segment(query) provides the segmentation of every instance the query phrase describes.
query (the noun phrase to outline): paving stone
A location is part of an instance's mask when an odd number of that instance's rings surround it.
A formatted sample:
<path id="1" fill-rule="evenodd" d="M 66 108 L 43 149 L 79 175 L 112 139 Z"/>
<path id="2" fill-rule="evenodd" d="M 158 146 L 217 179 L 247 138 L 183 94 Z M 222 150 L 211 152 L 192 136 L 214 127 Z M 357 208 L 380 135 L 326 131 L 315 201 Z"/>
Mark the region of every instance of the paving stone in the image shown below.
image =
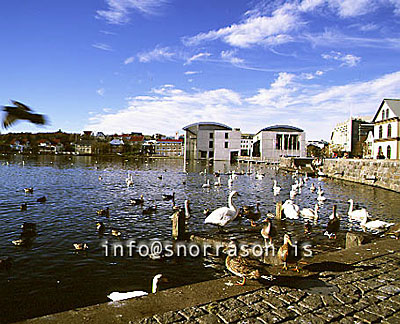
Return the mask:
<path id="1" fill-rule="evenodd" d="M 220 302 L 220 306 L 221 305 L 229 309 L 233 309 L 234 308 L 243 306 L 244 304 L 236 298 L 235 297 L 231 297 L 233 298 L 230 298 Z"/>
<path id="2" fill-rule="evenodd" d="M 346 305 L 342 305 L 338 306 L 335 306 L 335 311 L 342 315 L 343 316 L 347 317 L 355 312 L 354 308 L 352 308 Z"/>
<path id="3" fill-rule="evenodd" d="M 323 295 L 321 296 L 322 302 L 323 302 L 325 306 L 337 306 L 342 304 L 337 300 L 337 299 L 330 295 Z"/>
<path id="4" fill-rule="evenodd" d="M 388 307 L 384 307 L 385 305 L 380 304 L 382 303 L 376 304 L 375 303 L 369 305 L 366 310 L 380 317 L 386 317 L 393 314 L 394 312 L 394 310 Z"/>
<path id="5" fill-rule="evenodd" d="M 338 293 L 334 292 L 336 293 L 333 294 L 336 299 L 337 299 L 342 303 L 348 305 L 352 304 L 361 298 L 358 297 L 360 296 L 352 295 L 348 295 L 342 292 Z"/>
<path id="6" fill-rule="evenodd" d="M 351 305 L 347 305 L 349 306 L 355 310 L 357 312 L 361 311 L 368 307 L 370 304 L 362 300 L 359 300 L 361 301 L 355 303 Z"/>
<path id="7" fill-rule="evenodd" d="M 341 319 L 337 322 L 340 324 L 353 324 L 357 323 L 357 321 L 351 317 L 346 317 Z"/>
<path id="8" fill-rule="evenodd" d="M 310 295 L 301 300 L 299 303 L 300 306 L 305 307 L 311 310 L 315 310 L 321 308 L 323 305 L 323 303 L 319 295 Z"/>
<path id="9" fill-rule="evenodd" d="M 394 295 L 396 296 L 391 296 L 390 299 L 392 302 L 399 303 L 400 305 L 400 295 Z"/>
<path id="10" fill-rule="evenodd" d="M 256 318 L 246 318 L 248 319 L 241 320 L 236 323 L 237 324 L 263 324 L 265 323 L 260 320 Z"/>
<path id="11" fill-rule="evenodd" d="M 254 317 L 258 316 L 261 312 L 260 311 L 253 308 L 249 306 L 246 305 L 238 308 L 237 308 L 239 311 L 245 315 L 245 317 Z"/>
<path id="12" fill-rule="evenodd" d="M 245 304 L 252 304 L 261 301 L 263 299 L 259 294 L 251 293 L 253 294 L 249 294 L 238 296 L 240 297 L 236 298 Z"/>
<path id="13" fill-rule="evenodd" d="M 280 309 L 273 310 L 272 313 L 277 315 L 283 321 L 284 321 L 295 318 L 297 315 L 298 314 L 293 311 L 288 309 L 282 308 L 278 308 Z"/>
<path id="14" fill-rule="evenodd" d="M 386 308 L 392 309 L 395 312 L 399 312 L 400 310 L 400 304 L 399 304 L 395 302 L 390 299 L 383 301 L 379 304 L 382 306 Z"/>
<path id="15" fill-rule="evenodd" d="M 283 301 L 284 303 L 289 304 L 290 304 L 296 301 L 297 300 L 293 297 L 287 294 L 283 294 L 279 296 L 279 299 Z"/>
<path id="16" fill-rule="evenodd" d="M 297 304 L 292 304 L 294 305 L 291 305 L 287 307 L 289 311 L 290 310 L 293 311 L 300 315 L 303 315 L 307 313 L 311 312 L 311 310 L 307 308 L 303 307 L 301 307 L 301 306 Z"/>
<path id="17" fill-rule="evenodd" d="M 207 313 L 202 309 L 198 307 L 189 307 L 191 308 L 186 308 L 180 311 L 181 314 L 188 320 L 194 318 L 199 317 Z"/>
<path id="18" fill-rule="evenodd" d="M 227 309 L 220 311 L 217 315 L 226 323 L 230 323 L 238 321 L 242 319 L 245 319 L 247 316 L 241 312 L 240 311 L 238 308 L 233 308 L 231 309 Z"/>
<path id="19" fill-rule="evenodd" d="M 271 307 L 266 303 L 262 301 L 263 302 L 259 302 L 252 304 L 250 304 L 250 307 L 259 312 L 262 313 L 269 311 L 270 311 Z"/>
<path id="20" fill-rule="evenodd" d="M 354 317 L 363 321 L 367 323 L 375 323 L 379 321 L 380 321 L 381 318 L 376 315 L 364 310 L 363 311 L 357 312 L 355 313 Z"/>
<path id="21" fill-rule="evenodd" d="M 217 324 L 224 323 L 219 317 L 214 314 L 205 314 L 207 315 L 200 316 L 200 317 L 195 319 L 196 321 L 196 323 L 203 324 Z"/>
<path id="22" fill-rule="evenodd" d="M 389 324 L 399 324 L 400 322 L 400 313 L 398 316 L 394 315 L 396 316 L 391 316 L 382 320 L 382 323 Z"/>
<path id="23" fill-rule="evenodd" d="M 300 323 L 311 324 L 309 323 L 316 324 L 321 324 L 325 323 L 325 321 L 319 317 L 309 313 L 306 314 L 298 317 L 293 320 L 294 323 Z"/>
<path id="24" fill-rule="evenodd" d="M 265 298 L 264 301 L 266 303 L 271 307 L 275 309 L 276 309 L 287 306 L 286 305 L 286 304 L 277 297 L 267 297 L 269 298 Z"/>
<path id="25" fill-rule="evenodd" d="M 182 315 L 177 312 L 170 311 L 163 314 L 158 314 L 153 317 L 160 323 L 164 324 L 176 322 L 184 321 L 185 319 Z"/>
<path id="26" fill-rule="evenodd" d="M 288 295 L 294 298 L 295 301 L 298 301 L 306 295 L 307 294 L 300 290 L 293 290 L 289 292 L 288 291 Z"/>
<path id="27" fill-rule="evenodd" d="M 257 317 L 257 319 L 261 321 L 263 323 L 268 324 L 273 323 L 277 323 L 281 322 L 281 319 L 276 315 L 270 312 L 267 312 Z"/>
<path id="28" fill-rule="evenodd" d="M 205 310 L 208 313 L 216 314 L 217 313 L 221 310 L 226 309 L 218 303 L 216 302 L 211 302 L 211 303 L 201 306 L 201 309 Z"/>
<path id="29" fill-rule="evenodd" d="M 378 291 L 385 293 L 389 295 L 394 295 L 400 293 L 400 287 L 399 287 L 392 285 L 386 285 L 379 288 L 378 287 Z"/>
<path id="30" fill-rule="evenodd" d="M 321 318 L 326 322 L 332 321 L 336 321 L 342 317 L 342 314 L 338 313 L 335 309 L 334 307 L 325 307 L 315 312 L 313 312 L 313 314 Z"/>
<path id="31" fill-rule="evenodd" d="M 272 292 L 277 294 L 281 294 L 282 292 L 280 287 L 275 285 L 268 288 L 269 292 Z"/>

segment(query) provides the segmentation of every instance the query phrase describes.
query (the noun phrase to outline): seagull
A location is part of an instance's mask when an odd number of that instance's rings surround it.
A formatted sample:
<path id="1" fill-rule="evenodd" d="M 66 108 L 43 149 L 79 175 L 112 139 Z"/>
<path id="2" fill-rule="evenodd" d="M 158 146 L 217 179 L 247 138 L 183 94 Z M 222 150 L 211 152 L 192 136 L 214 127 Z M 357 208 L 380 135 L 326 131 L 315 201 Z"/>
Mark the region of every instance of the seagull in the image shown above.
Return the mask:
<path id="1" fill-rule="evenodd" d="M 20 102 L 13 100 L 11 100 L 14 106 L 3 106 L 3 110 L 7 113 L 3 121 L 3 127 L 6 129 L 16 122 L 18 120 L 27 120 L 33 123 L 43 125 L 47 123 L 47 121 L 44 115 L 38 114 L 33 113 L 31 108 Z"/>

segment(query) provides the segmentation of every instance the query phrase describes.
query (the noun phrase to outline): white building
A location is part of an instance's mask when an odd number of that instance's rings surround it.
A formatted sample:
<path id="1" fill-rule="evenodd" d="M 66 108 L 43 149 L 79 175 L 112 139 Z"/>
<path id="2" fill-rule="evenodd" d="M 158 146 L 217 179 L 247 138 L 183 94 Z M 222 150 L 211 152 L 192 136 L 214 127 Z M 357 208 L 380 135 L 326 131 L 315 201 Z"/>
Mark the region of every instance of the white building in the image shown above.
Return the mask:
<path id="1" fill-rule="evenodd" d="M 362 147 L 367 137 L 369 132 L 373 129 L 373 125 L 371 121 L 372 117 L 366 116 L 364 117 L 351 117 L 345 121 L 337 124 L 334 128 L 331 134 L 331 142 L 330 151 L 337 153 L 341 152 L 344 153 L 348 153 L 352 156 L 362 156 L 363 151 Z"/>
<path id="2" fill-rule="evenodd" d="M 278 161 L 280 157 L 286 156 L 297 157 L 306 157 L 306 147 L 305 132 L 301 129 L 296 127 L 285 125 L 276 125 L 274 126 L 266 127 L 258 132 L 253 138 L 252 152 L 251 153 L 252 157 L 258 157 L 262 160 L 273 161 Z"/>
<path id="3" fill-rule="evenodd" d="M 184 149 L 185 158 L 189 160 L 207 159 L 218 160 L 224 160 L 229 161 L 240 154 L 240 144 L 241 134 L 239 130 L 232 130 L 232 128 L 223 124 L 212 122 L 198 122 L 184 127 L 185 132 Z"/>
<path id="4" fill-rule="evenodd" d="M 252 148 L 253 139 L 254 135 L 252 134 L 242 134 L 241 137 L 241 141 L 240 148 L 241 150 L 240 155 L 243 156 L 250 156 Z"/>
<path id="5" fill-rule="evenodd" d="M 400 99 L 383 99 L 372 121 L 374 124 L 374 133 L 373 156 L 377 157 L 378 155 L 383 156 L 389 159 L 399 159 L 400 157 Z"/>

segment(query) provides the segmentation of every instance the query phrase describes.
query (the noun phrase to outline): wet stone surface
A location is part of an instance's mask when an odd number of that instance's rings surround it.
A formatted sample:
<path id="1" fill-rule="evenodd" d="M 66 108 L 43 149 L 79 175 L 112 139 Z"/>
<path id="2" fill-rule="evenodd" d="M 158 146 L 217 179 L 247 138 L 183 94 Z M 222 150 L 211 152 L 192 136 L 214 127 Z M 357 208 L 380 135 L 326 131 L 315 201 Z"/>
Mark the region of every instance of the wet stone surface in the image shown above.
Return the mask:
<path id="1" fill-rule="evenodd" d="M 396 255 L 390 256 L 385 255 L 355 264 L 356 268 L 347 272 L 332 272 L 326 271 L 320 274 L 320 280 L 335 286 L 336 291 L 324 294 L 288 287 L 270 286 L 236 296 L 202 305 L 154 316 L 135 323 L 180 323 L 184 322 L 197 323 L 249 324 L 256 323 L 314 323 L 400 323 L 400 264 L 399 259 Z"/>

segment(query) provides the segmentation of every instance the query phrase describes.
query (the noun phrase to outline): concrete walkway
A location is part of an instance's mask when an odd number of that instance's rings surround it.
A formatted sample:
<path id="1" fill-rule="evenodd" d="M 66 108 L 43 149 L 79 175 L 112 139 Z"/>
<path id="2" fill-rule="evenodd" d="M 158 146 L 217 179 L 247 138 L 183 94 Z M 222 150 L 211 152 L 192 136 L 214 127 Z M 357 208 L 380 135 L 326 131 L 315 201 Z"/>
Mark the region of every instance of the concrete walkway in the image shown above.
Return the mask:
<path id="1" fill-rule="evenodd" d="M 162 291 L 152 295 L 124 301 L 102 304 L 28 320 L 22 323 L 63 323 L 67 324 L 82 323 L 243 323 L 325 323 L 329 322 L 350 323 L 400 323 L 400 240 L 385 239 L 364 246 L 315 256 L 299 275 L 288 271 L 284 271 L 278 266 L 270 270 L 277 278 L 269 284 L 263 285 L 255 281 L 248 281 L 244 287 L 235 285 L 237 277 L 229 277 Z"/>

